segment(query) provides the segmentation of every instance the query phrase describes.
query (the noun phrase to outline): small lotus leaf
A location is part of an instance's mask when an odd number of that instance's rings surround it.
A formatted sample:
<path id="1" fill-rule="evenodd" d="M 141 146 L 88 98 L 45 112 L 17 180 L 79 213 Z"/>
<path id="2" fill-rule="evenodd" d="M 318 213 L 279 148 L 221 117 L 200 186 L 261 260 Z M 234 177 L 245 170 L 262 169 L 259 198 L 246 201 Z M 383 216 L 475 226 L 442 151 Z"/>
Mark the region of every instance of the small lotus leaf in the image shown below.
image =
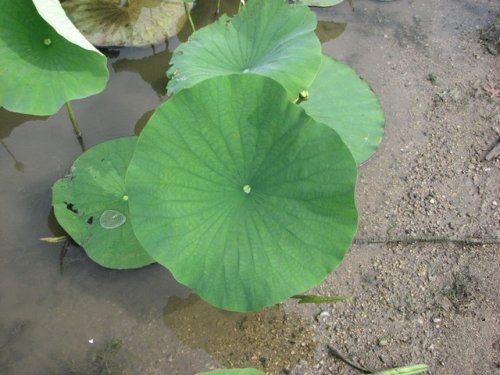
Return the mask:
<path id="1" fill-rule="evenodd" d="M 142 46 L 157 43 L 177 34 L 185 23 L 185 12 L 182 0 L 123 0 L 119 1 L 101 0 L 68 0 L 63 3 L 64 9 L 70 14 L 76 26 L 93 44 L 101 46 Z"/>
<path id="2" fill-rule="evenodd" d="M 193 33 L 187 42 L 179 45 L 174 52 L 171 62 L 172 66 L 167 73 L 171 79 L 167 87 L 168 93 L 172 94 L 210 77 L 239 73 L 254 73 L 272 78 L 282 84 L 288 92 L 290 100 L 296 99 L 301 91 L 307 88 L 313 80 L 321 64 L 321 45 L 314 32 L 316 25 L 316 16 L 305 5 L 289 5 L 281 0 L 252 0 L 233 18 L 223 16 L 216 22 Z"/>
<path id="3" fill-rule="evenodd" d="M 243 369 L 228 369 L 216 370 L 205 372 L 198 373 L 197 375 L 265 375 L 265 373 L 255 369 L 251 368 L 247 368 Z"/>
<path id="4" fill-rule="evenodd" d="M 137 137 L 126 137 L 105 142 L 95 146 L 88 150 L 76 160 L 69 175 L 57 181 L 53 187 L 53 205 L 55 214 L 59 223 L 78 244 L 84 247 L 90 258 L 104 267 L 117 269 L 136 268 L 150 264 L 154 262 L 142 248 L 134 236 L 129 219 L 128 198 L 126 194 L 124 181 L 125 173 L 137 142 Z"/>
<path id="5" fill-rule="evenodd" d="M 31 0 L 0 0 L 0 62 L 0 105 L 13 112 L 37 115 L 50 115 L 58 111 L 65 102 L 93 95 L 103 90 L 108 79 L 107 61 L 105 56 L 90 46 L 77 32 L 65 16 L 57 0 L 35 0 L 36 6 Z M 37 7 L 41 10 L 43 17 L 37 12 Z"/>
<path id="6" fill-rule="evenodd" d="M 249 74 L 241 74 L 213 78 L 181 91 L 157 109 L 141 134 L 126 177 L 133 229 L 143 248 L 157 261 L 169 269 L 178 281 L 190 287 L 209 303 L 227 310 L 252 311 L 280 302 L 317 284 L 340 262 L 350 244 L 357 226 L 357 213 L 354 201 L 356 165 L 349 151 L 335 131 L 311 119 L 301 107 L 291 103 L 281 85 L 266 77 Z"/>
<path id="7" fill-rule="evenodd" d="M 366 81 L 362 80 L 352 68 L 325 55 L 319 73 L 309 89 L 307 101 L 302 102 L 301 105 L 312 118 L 329 126 L 337 132 L 351 151 L 357 163 L 360 164 L 372 156 L 378 147 L 383 136 L 385 122 L 383 109 L 377 97 L 370 88 Z"/>

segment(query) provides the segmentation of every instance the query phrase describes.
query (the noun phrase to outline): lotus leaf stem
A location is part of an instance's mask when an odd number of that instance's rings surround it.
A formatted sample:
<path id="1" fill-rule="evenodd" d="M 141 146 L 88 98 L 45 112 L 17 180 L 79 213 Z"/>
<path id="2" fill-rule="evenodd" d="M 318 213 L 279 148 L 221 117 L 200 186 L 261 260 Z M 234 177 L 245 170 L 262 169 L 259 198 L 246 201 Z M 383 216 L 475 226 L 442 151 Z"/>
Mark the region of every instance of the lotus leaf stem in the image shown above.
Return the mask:
<path id="1" fill-rule="evenodd" d="M 184 1 L 184 6 L 185 12 L 190 24 L 193 33 L 194 31 L 195 33 L 196 29 L 195 26 L 193 22 L 189 8 L 187 3 L 185 2 Z"/>
<path id="2" fill-rule="evenodd" d="M 219 14 L 220 14 L 220 10 L 221 0 L 217 0 L 217 6 L 216 13 Z"/>
<path id="3" fill-rule="evenodd" d="M 77 121 L 72 108 L 70 101 L 66 102 L 66 105 L 68 112 L 69 117 L 72 124 L 75 132 L 78 138 L 82 138 L 82 133 L 80 129 Z"/>

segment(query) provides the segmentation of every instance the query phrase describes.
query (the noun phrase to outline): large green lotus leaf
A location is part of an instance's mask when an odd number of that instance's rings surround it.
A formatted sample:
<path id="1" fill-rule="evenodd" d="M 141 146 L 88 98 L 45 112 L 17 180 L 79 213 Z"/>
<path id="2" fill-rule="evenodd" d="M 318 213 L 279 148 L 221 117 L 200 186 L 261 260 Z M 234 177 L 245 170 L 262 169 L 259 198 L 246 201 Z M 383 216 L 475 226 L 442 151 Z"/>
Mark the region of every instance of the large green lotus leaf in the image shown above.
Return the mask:
<path id="1" fill-rule="evenodd" d="M 129 218 L 128 199 L 125 189 L 125 173 L 135 148 L 137 136 L 116 139 L 99 144 L 88 150 L 75 161 L 69 175 L 57 181 L 53 187 L 53 205 L 55 214 L 59 223 L 78 244 L 84 247 L 90 258 L 104 267 L 117 269 L 136 268 L 150 264 L 154 262 L 142 248 L 134 236 Z"/>
<path id="2" fill-rule="evenodd" d="M 57 0 L 37 1 L 37 6 L 43 10 L 43 15 L 51 21 L 52 26 L 39 15 L 33 2 L 29 0 L 0 0 L 0 67 L 0 105 L 13 112 L 37 115 L 49 115 L 55 113 L 65 102 L 93 95 L 103 90 L 108 79 L 107 61 L 106 57 L 78 38 L 66 21 L 62 21 L 62 15 L 54 9 L 59 6 Z"/>
<path id="3" fill-rule="evenodd" d="M 129 168 L 126 179 L 133 229 L 144 249 L 157 261 L 169 269 L 178 281 L 190 287 L 209 303 L 227 310 L 252 311 L 280 302 L 317 284 L 340 262 L 350 244 L 357 226 L 357 213 L 354 201 L 356 166 L 349 151 L 335 131 L 314 121 L 298 106 L 291 103 L 281 85 L 268 78 L 256 75 L 239 74 L 209 79 L 179 93 L 158 108 L 142 132 Z"/>
<path id="4" fill-rule="evenodd" d="M 155 44 L 177 34 L 185 23 L 186 17 L 182 0 L 70 0 L 63 2 L 64 9 L 68 11 L 77 27 L 93 44 L 101 46 L 141 46 Z"/>
<path id="5" fill-rule="evenodd" d="M 282 84 L 288 92 L 289 99 L 296 99 L 301 91 L 308 87 L 317 73 L 321 62 L 321 45 L 314 32 L 316 25 L 316 16 L 304 5 L 289 5 L 282 0 L 252 0 L 236 15 L 231 19 L 223 15 L 218 21 L 193 33 L 187 42 L 180 45 L 175 50 L 171 61 L 172 65 L 167 74 L 171 80 L 167 86 L 169 95 L 175 93 L 207 78 L 237 73 L 252 73 L 270 77 Z"/>
<path id="6" fill-rule="evenodd" d="M 352 68 L 325 55 L 320 70 L 309 90 L 308 100 L 301 103 L 306 112 L 317 121 L 325 124 L 337 131 L 351 151 L 357 163 L 360 164 L 372 156 L 378 147 L 383 136 L 385 122 L 383 109 L 377 97 L 370 88 L 366 81 L 362 80 Z"/>
<path id="7" fill-rule="evenodd" d="M 264 375 L 266 374 L 258 370 L 251 368 L 246 368 L 244 369 L 229 369 L 217 370 L 205 372 L 198 373 L 197 375 Z"/>

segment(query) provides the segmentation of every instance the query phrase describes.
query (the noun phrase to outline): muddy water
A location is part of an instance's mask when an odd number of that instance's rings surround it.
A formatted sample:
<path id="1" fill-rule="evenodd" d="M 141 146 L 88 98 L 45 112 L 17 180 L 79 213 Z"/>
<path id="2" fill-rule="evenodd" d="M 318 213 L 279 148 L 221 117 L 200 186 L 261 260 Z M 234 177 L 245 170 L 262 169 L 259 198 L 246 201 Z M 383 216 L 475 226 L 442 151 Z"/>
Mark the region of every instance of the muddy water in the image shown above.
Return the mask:
<path id="1" fill-rule="evenodd" d="M 103 268 L 92 262 L 80 247 L 70 244 L 64 253 L 62 244 L 50 244 L 40 241 L 41 237 L 58 236 L 64 234 L 51 213 L 51 185 L 66 174 L 74 160 L 81 154 L 81 146 L 75 138 L 66 110 L 62 109 L 51 117 L 36 117 L 16 114 L 0 110 L 0 374 L 124 373 L 129 374 L 191 374 L 210 367 L 238 365 L 259 367 L 274 372 L 311 359 L 315 347 L 313 335 L 302 320 L 275 307 L 257 314 L 230 314 L 214 309 L 190 293 L 188 289 L 177 283 L 168 271 L 157 265 L 131 271 L 116 271 Z M 158 45 L 145 48 L 111 49 L 105 51 L 109 57 L 110 80 L 104 92 L 88 99 L 72 102 L 84 136 L 84 147 L 88 148 L 109 139 L 139 133 L 157 106 L 166 99 L 166 72 L 172 52 L 179 43 L 187 39 L 190 30 L 185 28 L 178 36 Z M 201 2 L 192 12 L 196 25 L 206 25 L 214 19 L 214 3 Z M 321 40 L 330 40 L 343 31 L 343 27 L 330 22 L 321 22 Z M 225 1 L 223 11 L 235 12 L 237 2 Z M 265 352 L 271 347 L 283 354 L 267 359 Z"/>

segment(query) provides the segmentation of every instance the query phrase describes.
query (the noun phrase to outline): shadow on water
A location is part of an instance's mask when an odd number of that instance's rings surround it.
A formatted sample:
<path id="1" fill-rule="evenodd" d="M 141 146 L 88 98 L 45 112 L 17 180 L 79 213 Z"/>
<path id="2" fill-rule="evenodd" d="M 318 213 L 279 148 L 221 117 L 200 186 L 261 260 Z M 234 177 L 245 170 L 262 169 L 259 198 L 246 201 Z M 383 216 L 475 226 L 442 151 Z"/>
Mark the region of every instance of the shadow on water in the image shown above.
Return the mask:
<path id="1" fill-rule="evenodd" d="M 0 126 L 0 145 L 6 152 L 14 162 L 15 169 L 20 172 L 24 172 L 24 164 L 20 161 L 16 157 L 14 152 L 8 145 L 6 141 L 4 141 L 11 133 L 16 127 L 21 125 L 27 122 L 35 120 L 46 120 L 49 116 L 35 116 L 16 113 L 8 111 L 0 107 L 0 117 L 1 121 Z"/>
<path id="2" fill-rule="evenodd" d="M 155 110 L 153 109 L 143 114 L 136 123 L 136 124 L 134 128 L 134 133 L 138 136 L 147 123 L 151 117 Z"/>
<path id="3" fill-rule="evenodd" d="M 191 9 L 191 14 L 196 30 L 214 22 L 220 15 L 225 14 L 231 16 L 237 13 L 239 0 L 221 0 L 220 14 L 217 14 L 217 1 L 213 0 L 201 0 L 196 2 L 196 5 Z M 177 35 L 177 38 L 184 43 L 192 33 L 189 23 L 186 22 L 181 30 Z"/>
<path id="4" fill-rule="evenodd" d="M 168 81 L 166 76 L 166 72 L 169 66 L 172 53 L 168 48 L 168 42 L 165 42 L 164 46 L 161 45 L 151 46 L 152 52 L 153 53 L 138 59 L 124 58 L 116 60 L 112 64 L 113 69 L 117 73 L 125 71 L 138 73 L 144 81 L 148 83 L 158 95 L 159 99 L 162 100 L 162 97 L 166 95 L 166 88 Z M 161 47 L 164 49 L 159 52 L 156 51 Z"/>
<path id="5" fill-rule="evenodd" d="M 335 39 L 339 37 L 345 30 L 347 25 L 346 23 L 342 23 L 331 21 L 318 21 L 317 27 L 316 29 L 316 33 L 321 43 L 324 43 Z"/>
<path id="6" fill-rule="evenodd" d="M 196 295 L 192 294 L 187 298 L 183 299 L 172 296 L 164 309 L 164 322 L 177 336 L 183 344 L 193 349 L 203 349 L 224 367 L 256 367 L 273 374 L 282 373 L 286 369 L 291 370 L 301 361 L 312 361 L 316 345 L 314 335 L 308 324 L 302 320 L 300 316 L 285 313 L 282 306 L 276 305 L 255 313 L 238 313 L 225 311 L 211 306 Z"/>

